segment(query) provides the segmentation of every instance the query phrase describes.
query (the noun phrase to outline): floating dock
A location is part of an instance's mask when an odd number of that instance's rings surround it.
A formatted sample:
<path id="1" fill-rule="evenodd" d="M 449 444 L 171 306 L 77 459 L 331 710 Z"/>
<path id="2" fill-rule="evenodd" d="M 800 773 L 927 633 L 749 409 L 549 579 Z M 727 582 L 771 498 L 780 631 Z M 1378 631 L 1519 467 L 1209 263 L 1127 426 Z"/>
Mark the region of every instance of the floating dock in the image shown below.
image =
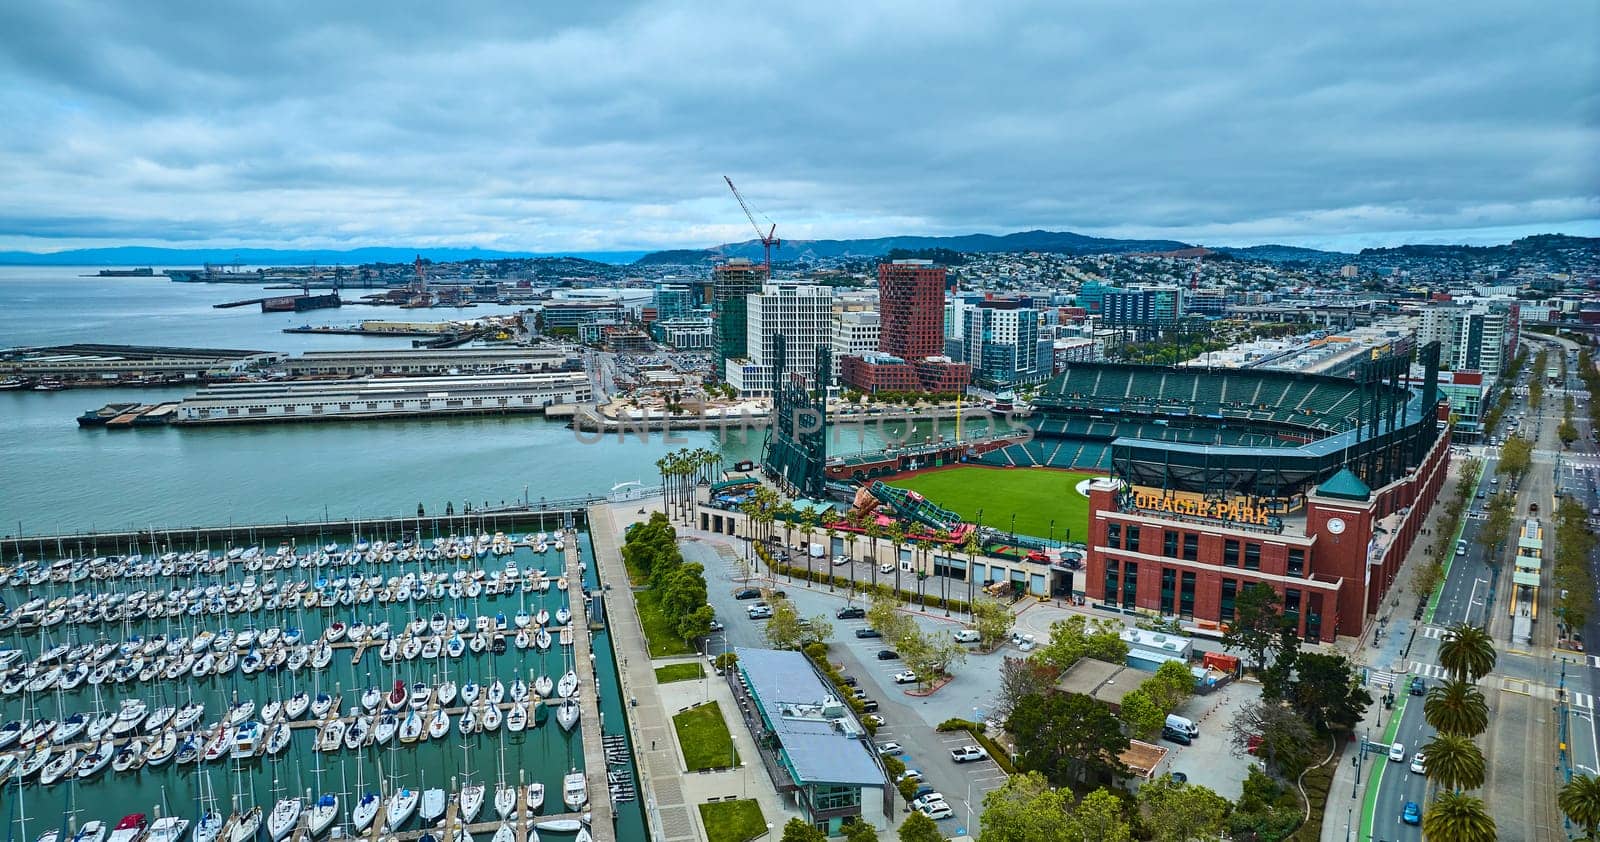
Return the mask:
<path id="1" fill-rule="evenodd" d="M 78 417 L 78 424 L 82 427 L 103 427 L 109 429 L 125 429 L 136 426 L 161 426 L 171 422 L 175 415 L 179 403 L 174 401 L 151 405 L 145 404 L 111 403 L 98 410 L 87 411 Z"/>

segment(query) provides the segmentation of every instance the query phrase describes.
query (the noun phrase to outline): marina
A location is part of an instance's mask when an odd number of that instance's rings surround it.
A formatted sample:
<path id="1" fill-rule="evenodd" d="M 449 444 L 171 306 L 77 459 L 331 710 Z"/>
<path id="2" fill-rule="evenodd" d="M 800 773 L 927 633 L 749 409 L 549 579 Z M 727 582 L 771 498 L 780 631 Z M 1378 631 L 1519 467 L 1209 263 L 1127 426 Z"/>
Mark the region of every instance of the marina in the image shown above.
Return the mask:
<path id="1" fill-rule="evenodd" d="M 189 546 L 126 535 L 96 537 L 95 548 L 121 545 L 121 551 L 86 557 L 78 552 L 27 553 L 47 540 L 7 541 L 0 579 L 0 782 L 17 838 L 121 824 L 117 816 L 157 816 L 128 841 L 160 842 L 159 816 L 173 842 L 234 842 L 343 835 L 401 839 L 636 839 L 645 833 L 604 621 L 589 621 L 588 601 L 600 587 L 580 508 L 503 515 L 495 519 L 524 533 L 490 532 L 490 520 L 450 519 L 451 531 L 434 534 L 435 521 L 398 519 L 368 522 L 340 537 L 259 525 L 232 532 L 256 540 L 246 546 L 221 540 L 221 529 L 193 530 Z"/>

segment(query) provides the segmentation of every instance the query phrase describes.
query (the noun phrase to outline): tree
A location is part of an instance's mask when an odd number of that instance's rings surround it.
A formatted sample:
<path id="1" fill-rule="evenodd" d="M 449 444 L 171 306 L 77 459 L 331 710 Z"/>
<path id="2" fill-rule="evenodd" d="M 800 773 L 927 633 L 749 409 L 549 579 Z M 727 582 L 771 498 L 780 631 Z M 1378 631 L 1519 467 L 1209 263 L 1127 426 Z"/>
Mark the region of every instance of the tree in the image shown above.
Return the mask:
<path id="1" fill-rule="evenodd" d="M 964 648 L 947 635 L 934 635 L 921 632 L 913 624 L 910 631 L 903 633 L 895 643 L 896 648 L 905 664 L 917 675 L 920 683 L 930 682 L 946 673 L 950 666 L 965 659 L 966 653 Z"/>
<path id="2" fill-rule="evenodd" d="M 1425 721 L 1438 732 L 1471 737 L 1484 732 L 1487 726 L 1488 710 L 1484 696 L 1473 684 L 1459 680 L 1446 680 L 1428 691 L 1424 704 Z"/>
<path id="3" fill-rule="evenodd" d="M 1123 800 L 1107 789 L 1099 788 L 1090 793 L 1081 800 L 1070 816 L 1069 838 L 1075 842 L 1132 842 L 1132 831 L 1127 819 Z"/>
<path id="4" fill-rule="evenodd" d="M 1169 775 L 1141 785 L 1137 797 L 1144 824 L 1156 842 L 1185 842 L 1219 839 L 1225 828 L 1225 822 L 1230 806 L 1228 801 L 1207 787 L 1176 782 Z"/>
<path id="5" fill-rule="evenodd" d="M 1271 700 L 1262 700 L 1242 706 L 1233 720 L 1232 738 L 1235 755 L 1242 756 L 1252 752 L 1265 763 L 1267 769 L 1289 779 L 1303 771 L 1312 757 L 1316 735 L 1311 726 L 1293 709 L 1283 702 Z M 1260 737 L 1260 742 L 1252 747 L 1253 737 Z"/>
<path id="6" fill-rule="evenodd" d="M 899 640 L 915 630 L 915 623 L 911 617 L 900 611 L 900 607 L 904 604 L 896 594 L 878 594 L 873 597 L 867 611 L 866 618 L 870 626 L 880 632 L 886 640 L 897 646 Z"/>
<path id="7" fill-rule="evenodd" d="M 913 811 L 901 825 L 898 835 L 899 842 L 945 842 L 944 837 L 936 822 L 919 811 Z"/>
<path id="8" fill-rule="evenodd" d="M 1456 791 L 1481 787 L 1485 779 L 1485 761 L 1481 751 L 1469 737 L 1445 734 L 1438 734 L 1422 748 L 1425 754 L 1424 767 L 1426 778 L 1448 790 Z"/>
<path id="9" fill-rule="evenodd" d="M 1279 611 L 1280 600 L 1276 590 L 1262 583 L 1252 581 L 1238 592 L 1235 602 L 1235 617 L 1221 640 L 1226 647 L 1238 650 L 1249 656 L 1249 661 L 1254 667 L 1265 668 L 1283 620 Z"/>
<path id="10" fill-rule="evenodd" d="M 1463 623 L 1452 627 L 1447 631 L 1439 648 L 1440 665 L 1456 679 L 1473 682 L 1492 671 L 1497 658 L 1492 639 L 1485 629 Z"/>
<path id="11" fill-rule="evenodd" d="M 1356 682 L 1350 662 L 1341 654 L 1301 653 L 1297 659 L 1297 674 L 1287 686 L 1285 698 L 1307 722 L 1320 732 L 1350 732 L 1372 701 L 1371 696 Z"/>
<path id="12" fill-rule="evenodd" d="M 1287 839 L 1302 821 L 1301 806 L 1297 797 L 1263 771 L 1259 765 L 1251 764 L 1239 798 L 1228 820 L 1233 839 L 1253 839 L 1268 842 Z"/>
<path id="13" fill-rule="evenodd" d="M 1053 688 L 1061 671 L 1052 665 L 1035 658 L 1017 658 L 1005 656 L 1000 671 L 1000 686 L 992 707 L 993 717 L 1002 722 L 1010 715 L 1018 700 L 1029 695 L 1041 694 Z"/>
<path id="14" fill-rule="evenodd" d="M 1561 789 L 1558 796 L 1558 804 L 1567 818 L 1577 825 L 1583 828 L 1587 839 L 1592 841 L 1600 838 L 1600 777 L 1580 774 L 1572 777 Z"/>
<path id="15" fill-rule="evenodd" d="M 1011 629 L 1015 620 L 1015 616 L 1008 607 L 997 601 L 986 597 L 980 597 L 973 600 L 970 609 L 973 620 L 973 627 L 979 634 L 979 645 L 985 650 L 991 650 L 1004 640 Z"/>
<path id="16" fill-rule="evenodd" d="M 1064 620 L 1051 623 L 1049 641 L 1038 649 L 1033 658 L 1065 671 L 1082 658 L 1090 657 L 1115 663 L 1125 662 L 1129 646 L 1120 637 L 1121 626 L 1113 621 L 1097 618 L 1091 622 L 1086 616 L 1076 614 Z"/>
<path id="17" fill-rule="evenodd" d="M 844 826 L 844 836 L 847 842 L 879 842 L 877 830 L 870 824 L 864 821 L 857 820 L 847 822 Z"/>
<path id="18" fill-rule="evenodd" d="M 1077 842 L 1071 834 L 1070 790 L 1053 788 L 1044 777 L 1036 772 L 1029 772 L 1011 777 L 999 788 L 984 795 L 982 830 L 978 837 L 979 842 Z"/>
<path id="19" fill-rule="evenodd" d="M 1495 824 L 1482 799 L 1458 793 L 1442 793 L 1430 804 L 1424 814 L 1422 823 L 1424 838 L 1430 842 L 1494 842 L 1496 838 Z"/>
<path id="20" fill-rule="evenodd" d="M 827 842 L 827 836 L 805 820 L 797 817 L 789 820 L 784 826 L 781 842 Z"/>
<path id="21" fill-rule="evenodd" d="M 1141 687 L 1124 695 L 1118 715 L 1133 737 L 1142 740 L 1149 740 L 1159 733 L 1165 721 L 1166 710 L 1155 702 L 1145 688 Z M 1147 680 L 1146 685 L 1152 683 Z"/>
<path id="22" fill-rule="evenodd" d="M 1019 701 L 1006 723 L 1007 730 L 1014 735 L 1028 735 L 1021 743 L 1021 765 L 1024 769 L 1039 771 L 1057 785 L 1066 785 L 1096 782 L 1127 773 L 1119 755 L 1130 746 L 1119 722 L 1104 705 L 1084 694 L 1051 692 L 1038 696 L 1028 696 Z"/>
<path id="23" fill-rule="evenodd" d="M 785 599 L 775 599 L 772 603 L 772 616 L 767 621 L 764 633 L 768 641 L 777 649 L 799 649 L 805 639 L 806 631 L 801 625 L 799 616 L 792 603 Z"/>
<path id="24" fill-rule="evenodd" d="M 802 645 L 813 643 L 819 643 L 824 642 L 832 636 L 833 629 L 832 623 L 825 614 L 818 614 L 802 622 Z"/>
<path id="25" fill-rule="evenodd" d="M 1533 446 L 1531 441 L 1516 434 L 1507 437 L 1501 448 L 1500 457 L 1497 466 L 1497 473 L 1513 477 L 1520 477 L 1526 473 L 1531 466 L 1531 461 Z"/>
<path id="26" fill-rule="evenodd" d="M 1158 669 L 1156 673 L 1142 683 L 1141 688 L 1164 714 L 1175 710 L 1194 693 L 1195 680 L 1186 663 L 1178 661 L 1166 661 Z"/>

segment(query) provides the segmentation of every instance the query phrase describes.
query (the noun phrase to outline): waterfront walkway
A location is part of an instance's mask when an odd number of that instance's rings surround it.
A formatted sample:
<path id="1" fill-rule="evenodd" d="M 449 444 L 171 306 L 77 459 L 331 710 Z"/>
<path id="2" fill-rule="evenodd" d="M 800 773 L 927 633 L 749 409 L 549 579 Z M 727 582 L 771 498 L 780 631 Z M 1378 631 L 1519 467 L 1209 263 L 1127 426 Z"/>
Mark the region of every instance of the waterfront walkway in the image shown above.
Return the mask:
<path id="1" fill-rule="evenodd" d="M 603 803 L 606 809 L 606 819 L 615 815 L 615 808 L 608 793 L 606 773 L 608 769 L 603 748 L 604 723 L 599 708 L 599 683 L 596 676 L 594 656 L 591 649 L 591 633 L 585 624 L 580 632 L 572 634 L 574 664 L 579 680 L 577 695 L 582 718 L 591 724 L 592 730 L 586 728 L 581 741 L 592 806 Z M 580 594 L 578 609 L 583 610 L 581 596 L 583 579 L 578 550 L 578 540 L 567 541 L 565 549 L 567 579 L 569 583 L 569 593 L 575 591 Z M 615 829 L 612 821 L 595 821 L 589 829 L 594 842 L 615 842 Z M 595 792 L 600 793 L 603 801 L 595 798 Z"/>
<path id="2" fill-rule="evenodd" d="M 719 701 L 726 723 L 737 705 L 726 685 L 708 672 L 706 679 L 659 686 L 635 607 L 627 574 L 619 552 L 621 529 L 610 505 L 596 505 L 589 509 L 591 534 L 602 581 L 611 586 L 607 603 L 611 633 L 625 697 L 629 706 L 629 728 L 639 763 L 639 780 L 653 839 L 668 842 L 686 842 L 708 838 L 699 823 L 698 804 L 734 798 L 750 798 L 757 801 L 767 822 L 777 831 L 794 812 L 786 810 L 761 766 L 750 762 L 759 755 L 747 731 L 734 716 L 729 728 L 742 763 L 732 769 L 686 774 L 671 720 L 672 714 L 689 705 L 709 700 Z M 660 506 L 658 500 L 643 504 L 652 510 Z M 662 659 L 661 665 L 687 659 Z"/>

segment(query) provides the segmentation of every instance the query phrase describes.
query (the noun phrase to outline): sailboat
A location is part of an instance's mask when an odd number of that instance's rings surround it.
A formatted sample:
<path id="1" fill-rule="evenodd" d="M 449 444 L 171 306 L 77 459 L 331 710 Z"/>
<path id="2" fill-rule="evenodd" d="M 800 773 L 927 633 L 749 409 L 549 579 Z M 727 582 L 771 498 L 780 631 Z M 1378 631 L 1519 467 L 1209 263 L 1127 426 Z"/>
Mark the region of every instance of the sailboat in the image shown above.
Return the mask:
<path id="1" fill-rule="evenodd" d="M 298 823 L 303 809 L 303 802 L 299 796 L 292 796 L 278 800 L 267 820 L 268 831 L 273 842 L 278 842 L 290 833 Z"/>
<path id="2" fill-rule="evenodd" d="M 517 788 L 507 784 L 505 776 L 505 740 L 501 740 L 499 748 L 499 778 L 494 797 L 494 805 L 496 813 L 503 821 L 511 817 L 517 806 Z"/>
<path id="3" fill-rule="evenodd" d="M 309 811 L 307 817 L 307 830 L 312 837 L 319 836 L 328 829 L 336 818 L 338 813 L 338 798 L 336 794 L 328 793 L 320 796 L 315 804 Z"/>
<path id="4" fill-rule="evenodd" d="M 569 669 L 562 677 L 557 684 L 556 690 L 558 695 L 565 698 L 571 697 L 576 693 L 578 686 L 578 677 L 575 670 Z"/>
<path id="5" fill-rule="evenodd" d="M 561 702 L 556 714 L 557 720 L 564 731 L 570 732 L 578 723 L 581 714 L 581 710 L 575 700 L 569 697 Z"/>
<path id="6" fill-rule="evenodd" d="M 403 787 L 391 797 L 386 811 L 385 822 L 387 829 L 391 831 L 397 830 L 407 822 L 417 810 L 419 798 L 419 792 Z"/>
<path id="7" fill-rule="evenodd" d="M 433 788 L 425 791 L 422 796 L 422 804 L 421 815 L 424 823 L 431 825 L 444 815 L 447 804 L 446 792 L 441 788 Z"/>
<path id="8" fill-rule="evenodd" d="M 242 814 L 236 814 L 229 828 L 227 842 L 249 842 L 254 839 L 260 829 L 262 821 L 262 809 L 258 806 L 254 806 Z"/>
<path id="9" fill-rule="evenodd" d="M 352 823 L 356 830 L 363 833 L 370 827 L 378 813 L 381 805 L 381 798 L 376 792 L 368 792 L 363 794 L 353 810 L 351 816 Z"/>

